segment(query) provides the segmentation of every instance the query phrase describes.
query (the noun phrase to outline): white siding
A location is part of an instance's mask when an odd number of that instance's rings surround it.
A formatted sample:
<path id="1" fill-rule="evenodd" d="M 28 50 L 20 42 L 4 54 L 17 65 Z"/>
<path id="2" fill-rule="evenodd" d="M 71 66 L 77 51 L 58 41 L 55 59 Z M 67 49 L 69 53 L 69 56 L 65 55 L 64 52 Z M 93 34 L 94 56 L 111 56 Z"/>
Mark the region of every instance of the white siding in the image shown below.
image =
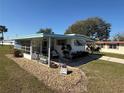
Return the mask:
<path id="1" fill-rule="evenodd" d="M 113 53 L 124 54 L 124 44 L 120 44 L 118 48 L 116 49 L 110 49 L 108 45 L 105 45 L 105 47 L 101 49 L 101 52 L 108 52 Z"/>

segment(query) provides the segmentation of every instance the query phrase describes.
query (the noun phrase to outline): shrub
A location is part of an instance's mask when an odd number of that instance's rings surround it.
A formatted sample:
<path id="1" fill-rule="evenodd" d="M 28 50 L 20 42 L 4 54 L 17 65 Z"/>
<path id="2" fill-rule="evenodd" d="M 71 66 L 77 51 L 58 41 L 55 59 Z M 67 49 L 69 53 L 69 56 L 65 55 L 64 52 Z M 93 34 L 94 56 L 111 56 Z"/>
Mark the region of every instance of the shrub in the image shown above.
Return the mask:
<path id="1" fill-rule="evenodd" d="M 53 68 L 58 68 L 58 65 L 53 62 L 51 62 L 50 67 Z"/>
<path id="2" fill-rule="evenodd" d="M 23 54 L 21 50 L 15 49 L 14 52 L 14 56 L 17 57 L 23 57 Z"/>
<path id="3" fill-rule="evenodd" d="M 83 57 L 90 55 L 88 54 L 90 53 L 83 51 L 85 52 L 82 52 L 81 56 L 82 54 L 82 58 Z"/>
<path id="4" fill-rule="evenodd" d="M 71 53 L 72 59 L 75 59 L 77 57 L 77 53 L 75 52 L 73 52 Z"/>

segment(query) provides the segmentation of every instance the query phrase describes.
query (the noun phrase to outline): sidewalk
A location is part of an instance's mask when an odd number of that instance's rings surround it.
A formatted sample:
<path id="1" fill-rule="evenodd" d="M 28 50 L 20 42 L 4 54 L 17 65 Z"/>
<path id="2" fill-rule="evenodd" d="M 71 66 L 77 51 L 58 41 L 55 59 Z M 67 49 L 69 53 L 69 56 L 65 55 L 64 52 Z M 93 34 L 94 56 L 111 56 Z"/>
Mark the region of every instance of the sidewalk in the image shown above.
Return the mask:
<path id="1" fill-rule="evenodd" d="M 103 60 L 114 62 L 124 64 L 124 59 L 117 58 L 105 56 L 102 56 L 102 57 L 98 59 Z"/>

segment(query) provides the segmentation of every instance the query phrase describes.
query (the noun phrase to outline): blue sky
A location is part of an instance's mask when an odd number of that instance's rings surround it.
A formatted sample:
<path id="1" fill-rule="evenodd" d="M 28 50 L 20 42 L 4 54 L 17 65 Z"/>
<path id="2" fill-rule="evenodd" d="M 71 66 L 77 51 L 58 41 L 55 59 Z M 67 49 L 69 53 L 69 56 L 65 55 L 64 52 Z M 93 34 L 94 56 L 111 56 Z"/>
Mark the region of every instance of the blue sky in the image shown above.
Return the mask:
<path id="1" fill-rule="evenodd" d="M 4 35 L 9 38 L 10 38 L 17 35 L 31 34 L 37 32 L 40 28 L 44 28 L 48 27 L 53 29 L 52 30 L 56 33 L 61 34 L 63 34 L 68 27 L 69 26 L 78 20 L 84 20 L 89 17 L 100 17 L 112 24 L 111 35 L 111 36 L 119 32 L 124 32 L 124 0 L 0 0 L 0 25 L 6 25 L 8 28 L 8 32 Z"/>

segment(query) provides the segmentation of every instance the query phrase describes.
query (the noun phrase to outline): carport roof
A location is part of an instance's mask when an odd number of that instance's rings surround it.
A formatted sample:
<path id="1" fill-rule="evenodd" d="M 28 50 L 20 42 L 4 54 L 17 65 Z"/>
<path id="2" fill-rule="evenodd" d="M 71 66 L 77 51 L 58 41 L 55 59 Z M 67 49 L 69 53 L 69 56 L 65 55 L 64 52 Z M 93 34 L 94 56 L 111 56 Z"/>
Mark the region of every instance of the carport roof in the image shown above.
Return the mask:
<path id="1" fill-rule="evenodd" d="M 84 35 L 74 34 L 68 34 L 64 35 L 58 34 L 47 34 L 39 33 L 37 34 L 33 34 L 22 36 L 18 36 L 15 38 L 13 39 L 15 40 L 19 40 L 28 39 L 41 38 L 46 37 L 50 37 L 58 39 L 82 39 L 88 41 L 94 41 L 92 40 L 88 37 Z"/>

